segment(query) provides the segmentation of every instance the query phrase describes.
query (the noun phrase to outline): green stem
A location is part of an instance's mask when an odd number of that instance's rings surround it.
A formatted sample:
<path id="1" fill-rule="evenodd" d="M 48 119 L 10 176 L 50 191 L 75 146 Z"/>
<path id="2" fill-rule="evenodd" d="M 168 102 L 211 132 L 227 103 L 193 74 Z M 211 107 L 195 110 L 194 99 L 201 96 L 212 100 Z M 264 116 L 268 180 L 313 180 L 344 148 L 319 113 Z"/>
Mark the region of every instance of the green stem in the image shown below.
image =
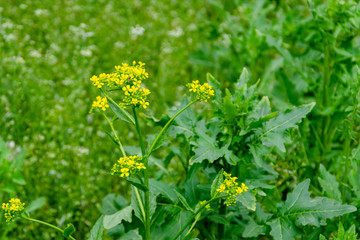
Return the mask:
<path id="1" fill-rule="evenodd" d="M 207 201 L 203 204 L 200 207 L 193 215 L 188 221 L 175 236 L 175 237 L 172 238 L 172 240 L 176 240 L 185 230 L 192 222 L 193 220 L 210 202 L 216 199 L 223 198 L 221 197 L 226 197 L 226 195 L 221 196 L 217 196 L 215 195 L 214 197 Z"/>
<path id="2" fill-rule="evenodd" d="M 27 220 L 35 222 L 49 227 L 55 229 L 63 234 L 64 232 L 65 231 L 60 228 L 46 222 L 35 219 L 21 215 L 21 217 Z M 70 236 L 69 237 L 70 239 L 75 240 L 77 240 L 74 237 Z"/>
<path id="3" fill-rule="evenodd" d="M 126 154 L 121 142 L 114 128 L 112 121 L 110 121 L 108 117 L 107 117 L 105 113 L 103 113 L 103 115 L 108 122 L 115 137 L 115 140 L 118 142 L 120 150 L 121 151 L 123 156 L 126 157 Z"/>
<path id="4" fill-rule="evenodd" d="M 223 239 L 224 234 L 225 230 L 225 228 L 224 224 L 220 223 L 218 223 L 218 235 L 219 239 Z M 221 201 L 220 207 L 219 211 L 220 215 L 225 215 L 226 213 L 226 207 L 224 203 L 225 202 L 224 199 L 219 200 Z"/>
<path id="5" fill-rule="evenodd" d="M 322 110 L 325 111 L 328 106 L 329 102 L 329 95 L 330 75 L 330 49 L 328 45 L 325 46 L 324 67 L 324 75 L 323 86 L 322 95 L 323 93 L 322 100 Z M 323 117 L 322 122 L 322 138 L 324 149 L 321 156 L 323 161 L 324 160 L 327 152 L 331 147 L 331 143 L 329 147 L 329 141 L 328 130 L 330 119 L 330 115 L 329 117 L 328 115 Z"/>
<path id="6" fill-rule="evenodd" d="M 103 115 L 108 122 L 115 137 L 115 139 L 119 145 L 120 150 L 122 153 L 123 157 L 126 157 L 126 153 L 118 136 L 114 128 L 112 121 L 110 121 L 108 117 L 107 117 L 104 112 Z M 142 213 L 144 218 L 145 218 L 145 213 L 143 203 L 141 199 L 140 194 L 138 188 L 134 187 L 135 194 L 140 207 Z"/>
<path id="7" fill-rule="evenodd" d="M 138 133 L 139 137 L 140 144 L 143 157 L 145 154 L 145 149 L 143 139 L 143 137 L 141 133 L 139 124 L 137 115 L 135 107 L 134 106 L 133 111 L 135 121 L 136 129 Z"/>
<path id="8" fill-rule="evenodd" d="M 134 188 L 136 197 L 139 203 L 141 212 L 142 212 L 143 217 L 145 220 L 146 213 L 145 215 L 145 210 L 142 202 L 140 194 L 137 188 L 135 186 Z"/>
<path id="9" fill-rule="evenodd" d="M 145 149 L 143 139 L 143 137 L 141 133 L 137 115 L 135 107 L 134 106 L 133 111 L 135 122 L 136 127 L 139 138 L 144 164 L 146 168 L 144 172 L 144 184 L 147 190 L 145 192 L 145 238 L 146 240 L 150 240 L 151 238 L 151 234 L 150 215 L 150 203 L 149 184 L 149 177 L 148 162 L 148 158 L 144 157 L 145 155 Z"/>
<path id="10" fill-rule="evenodd" d="M 173 116 L 166 124 L 159 133 L 149 149 L 148 154 L 150 155 L 160 138 L 164 133 L 170 126 L 177 116 L 193 104 L 199 100 L 197 99 L 196 99 L 192 101 L 182 109 Z M 147 157 L 149 157 L 148 155 Z"/>

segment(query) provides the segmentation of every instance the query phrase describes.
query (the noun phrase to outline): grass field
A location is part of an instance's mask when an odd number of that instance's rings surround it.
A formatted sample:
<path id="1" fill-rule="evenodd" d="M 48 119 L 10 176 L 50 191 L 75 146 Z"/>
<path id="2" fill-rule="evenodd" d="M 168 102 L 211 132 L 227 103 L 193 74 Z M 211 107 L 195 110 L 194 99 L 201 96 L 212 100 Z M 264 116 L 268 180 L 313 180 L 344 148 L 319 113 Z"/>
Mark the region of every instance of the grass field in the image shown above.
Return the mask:
<path id="1" fill-rule="evenodd" d="M 147 146 L 158 131 L 184 103 L 184 96 L 190 96 L 186 84 L 197 79 L 213 86 L 217 93 L 224 92 L 210 103 L 194 105 L 175 125 L 185 128 L 191 125 L 196 135 L 190 135 L 175 128 L 170 130 L 165 146 L 155 153 L 155 160 L 162 163 L 149 168 L 151 178 L 171 185 L 184 195 L 192 208 L 202 199 L 219 169 L 232 173 L 249 186 L 258 210 L 254 213 L 246 204 L 227 209 L 222 202 L 190 229 L 193 238 L 203 239 L 357 239 L 353 233 L 360 231 L 358 208 L 360 204 L 360 69 L 360 6 L 358 1 L 265 1 L 216 0 L 172 1 L 157 0 L 145 1 L 76 1 L 0 0 L 0 199 L 3 203 L 14 197 L 34 206 L 31 216 L 64 228 L 71 222 L 77 230 L 73 235 L 76 239 L 89 239 L 90 231 L 102 212 L 102 201 L 107 194 L 116 193 L 130 201 L 133 194 L 130 183 L 112 174 L 110 170 L 122 153 L 106 135 L 112 131 L 101 114 L 89 113 L 94 100 L 99 93 L 89 80 L 91 76 L 112 72 L 115 66 L 136 61 L 143 61 L 150 78 L 144 83 L 151 92 L 148 109 L 139 110 L 140 123 Z M 323 203 L 345 209 L 341 214 L 322 216 L 316 215 L 310 220 L 275 220 L 269 215 L 281 217 L 285 210 L 279 209 L 296 186 L 306 186 L 306 178 L 311 181 L 308 198 L 324 197 Z M 64 239 L 59 233 L 44 226 L 21 219 L 7 225 L 2 214 L 0 218 L 0 239 Z M 123 121 L 116 121 L 115 126 L 127 153 L 140 153 L 139 138 L 135 129 Z M 164 220 L 153 224 L 152 239 L 172 239 L 159 231 L 176 231 L 164 223 L 170 216 L 182 223 L 174 212 L 161 215 L 159 207 L 155 213 Z M 124 223 L 116 226 L 123 230 L 106 230 L 102 239 L 148 239 L 142 229 L 132 237 L 123 237 L 131 229 Z M 199 153 L 210 144 L 221 149 L 226 145 L 230 155 L 199 157 Z M 193 176 L 197 171 L 197 197 L 188 195 L 186 188 Z M 281 132 L 268 136 L 271 125 L 281 122 Z M 244 68 L 248 69 L 247 84 L 238 79 Z M 217 88 L 207 75 L 208 71 L 221 84 Z M 281 238 L 275 229 L 286 229 L 288 234 Z M 262 106 L 269 115 L 258 115 Z M 163 195 L 156 200 L 161 207 Z M 342 237 L 340 224 L 346 229 Z"/>

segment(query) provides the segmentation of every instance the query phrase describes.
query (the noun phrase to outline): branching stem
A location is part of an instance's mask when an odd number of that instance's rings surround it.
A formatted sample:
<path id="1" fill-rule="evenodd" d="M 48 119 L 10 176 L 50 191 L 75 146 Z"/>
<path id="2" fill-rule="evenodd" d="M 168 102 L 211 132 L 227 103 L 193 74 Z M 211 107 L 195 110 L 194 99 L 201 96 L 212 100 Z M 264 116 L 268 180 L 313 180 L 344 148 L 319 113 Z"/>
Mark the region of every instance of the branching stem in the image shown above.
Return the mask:
<path id="1" fill-rule="evenodd" d="M 39 220 L 28 217 L 22 214 L 21 217 L 27 220 L 41 224 L 47 226 L 56 230 L 62 233 L 63 235 L 64 231 L 64 230 L 49 223 Z M 72 240 L 77 240 L 74 237 L 70 236 L 68 237 Z"/>

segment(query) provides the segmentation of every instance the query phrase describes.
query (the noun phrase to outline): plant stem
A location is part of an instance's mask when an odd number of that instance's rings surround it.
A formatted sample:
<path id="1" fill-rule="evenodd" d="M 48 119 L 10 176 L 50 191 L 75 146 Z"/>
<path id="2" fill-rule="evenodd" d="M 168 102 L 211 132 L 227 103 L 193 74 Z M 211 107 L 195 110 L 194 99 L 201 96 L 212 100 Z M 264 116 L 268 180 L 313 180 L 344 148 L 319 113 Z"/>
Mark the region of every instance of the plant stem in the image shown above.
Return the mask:
<path id="1" fill-rule="evenodd" d="M 224 224 L 220 223 L 218 223 L 218 235 L 219 239 L 222 239 L 224 235 L 225 228 Z M 224 199 L 221 199 L 221 202 L 219 211 L 220 215 L 225 215 L 226 213 L 226 206 L 224 204 Z"/>
<path id="2" fill-rule="evenodd" d="M 207 201 L 203 204 L 200 207 L 193 215 L 188 221 L 175 236 L 172 240 L 176 240 L 183 232 L 192 222 L 195 217 L 204 209 L 207 205 L 208 204 L 212 201 L 216 199 L 223 198 L 221 197 L 226 197 L 226 195 L 221 196 L 217 196 L 215 195 L 214 197 Z"/>
<path id="3" fill-rule="evenodd" d="M 145 220 L 144 218 L 145 226 L 145 238 L 146 240 L 150 240 L 151 239 L 151 235 L 150 214 L 150 198 L 149 189 L 149 177 L 148 162 L 148 158 L 143 156 L 145 156 L 145 149 L 143 139 L 143 137 L 141 133 L 137 115 L 135 107 L 134 106 L 133 111 L 136 127 L 139 137 L 139 138 L 142 154 L 144 160 L 144 164 L 146 168 L 144 172 L 144 186 L 145 184 L 147 190 L 145 192 Z"/>
<path id="4" fill-rule="evenodd" d="M 64 230 L 49 223 L 35 219 L 21 215 L 21 217 L 27 220 L 35 222 L 49 227 L 55 229 L 63 234 L 64 232 Z M 69 236 L 70 239 L 75 240 L 77 240 L 71 236 Z"/>
<path id="5" fill-rule="evenodd" d="M 138 132 L 139 138 L 142 154 L 144 157 L 145 153 L 145 149 L 143 139 L 143 137 L 141 133 L 139 124 L 137 115 L 135 107 L 133 107 L 133 111 L 135 122 L 137 132 Z"/>
<path id="6" fill-rule="evenodd" d="M 125 156 L 126 158 L 126 153 L 118 136 L 114 128 L 112 121 L 110 121 L 108 117 L 107 117 L 104 112 L 103 115 L 108 122 L 115 137 L 115 139 L 119 145 L 120 150 L 124 158 Z M 143 215 L 144 220 L 145 218 L 145 213 L 143 203 L 141 198 L 140 195 L 139 191 L 137 187 L 134 187 L 135 194 L 140 207 L 141 211 Z"/>
<path id="7" fill-rule="evenodd" d="M 329 93 L 328 89 L 330 84 L 330 48 L 327 43 L 325 47 L 324 60 L 324 75 L 322 95 L 322 111 L 326 111 L 327 108 L 329 103 Z M 323 117 L 322 122 L 322 140 L 324 148 L 324 150 L 321 156 L 323 161 L 325 159 L 327 151 L 331 149 L 331 142 L 329 147 L 329 141 L 328 130 L 330 119 L 330 115 L 329 117 L 328 115 Z"/>
<path id="8" fill-rule="evenodd" d="M 112 121 L 110 121 L 108 117 L 107 117 L 104 112 L 103 115 L 108 122 L 115 137 L 115 139 L 119 145 L 120 151 L 121 151 L 123 156 L 126 157 L 126 154 L 121 142 L 114 128 Z"/>
<path id="9" fill-rule="evenodd" d="M 164 133 L 170 126 L 177 116 L 193 104 L 199 100 L 197 99 L 195 99 L 188 104 L 182 109 L 173 116 L 166 124 L 161 130 L 159 134 L 158 134 L 156 138 L 149 149 L 148 154 L 150 155 L 160 138 Z M 148 155 L 147 157 L 149 157 Z"/>

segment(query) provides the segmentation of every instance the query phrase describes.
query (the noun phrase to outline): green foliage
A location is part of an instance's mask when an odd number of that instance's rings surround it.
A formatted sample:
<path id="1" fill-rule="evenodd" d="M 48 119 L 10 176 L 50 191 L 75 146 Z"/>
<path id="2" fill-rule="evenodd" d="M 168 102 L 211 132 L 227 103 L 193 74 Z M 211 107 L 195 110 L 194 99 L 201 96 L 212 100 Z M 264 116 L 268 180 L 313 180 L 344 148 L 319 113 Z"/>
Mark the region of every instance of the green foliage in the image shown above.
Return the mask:
<path id="1" fill-rule="evenodd" d="M 72 224 L 68 224 L 66 228 L 64 230 L 63 235 L 64 237 L 68 237 L 75 232 L 75 228 Z"/>
<path id="2" fill-rule="evenodd" d="M 356 230 L 355 225 L 351 225 L 351 227 L 347 230 L 345 232 L 345 230 L 341 222 L 340 221 L 338 228 L 337 234 L 333 234 L 332 237 L 332 239 L 337 240 L 356 240 L 357 238 Z M 322 235 L 320 235 L 319 240 L 327 240 L 325 239 L 327 238 Z"/>
<path id="3" fill-rule="evenodd" d="M 131 206 L 128 206 L 123 209 L 111 215 L 105 215 L 104 217 L 103 224 L 105 229 L 110 229 L 121 223 L 124 219 L 124 221 L 131 222 L 131 218 L 133 209 L 132 208 Z"/>
<path id="4" fill-rule="evenodd" d="M 321 197 L 317 197 L 313 199 L 310 198 L 310 194 L 308 190 L 311 181 L 308 179 L 297 185 L 292 193 L 288 194 L 287 198 L 283 205 L 278 210 L 277 218 L 274 219 L 269 222 L 271 229 L 270 233 L 276 240 L 281 239 L 294 239 L 298 232 L 294 224 L 301 226 L 309 225 L 318 226 L 326 224 L 323 220 L 356 211 L 356 207 L 349 205 L 341 205 L 341 203 L 331 199 Z"/>
<path id="5" fill-rule="evenodd" d="M 59 1 L 53 3 L 27 0 L 20 2 L 0 2 L 0 117 L 0 200 L 6 203 L 10 197 L 23 198 L 32 217 L 57 223 L 66 235 L 81 239 L 148 239 L 146 230 L 150 228 L 152 239 L 238 239 L 242 238 L 281 239 L 356 239 L 359 227 L 360 185 L 360 42 L 360 4 L 355 0 L 343 1 L 326 0 L 314 1 L 241 1 L 237 0 L 187 1 Z M 151 77 L 146 85 L 152 92 L 148 109 L 138 113 L 139 124 L 135 122 L 131 107 L 121 108 L 116 100 L 117 89 L 103 91 L 108 98 L 108 122 L 99 115 L 88 115 L 96 88 L 90 90 L 89 76 L 107 71 L 115 65 L 135 60 L 144 61 Z M 25 228 L 19 226 L 23 221 L 0 225 L 0 239 L 60 239 L 59 234 L 32 223 Z M 112 165 L 123 153 L 134 155 L 142 153 L 147 165 L 146 172 L 124 179 L 109 174 Z M 222 171 L 231 173 L 239 184 L 245 183 L 249 190 L 237 196 L 237 205 L 226 207 L 217 190 L 223 182 Z M 215 96 L 207 103 L 193 103 L 183 87 L 194 78 L 204 82 L 205 78 L 215 91 Z M 144 145 L 140 147 L 135 127 L 142 130 Z"/>
<path id="6" fill-rule="evenodd" d="M 89 239 L 87 240 L 100 240 L 102 239 L 104 227 L 103 224 L 104 215 L 101 215 L 99 219 L 98 219 L 94 225 L 91 230 Z"/>

